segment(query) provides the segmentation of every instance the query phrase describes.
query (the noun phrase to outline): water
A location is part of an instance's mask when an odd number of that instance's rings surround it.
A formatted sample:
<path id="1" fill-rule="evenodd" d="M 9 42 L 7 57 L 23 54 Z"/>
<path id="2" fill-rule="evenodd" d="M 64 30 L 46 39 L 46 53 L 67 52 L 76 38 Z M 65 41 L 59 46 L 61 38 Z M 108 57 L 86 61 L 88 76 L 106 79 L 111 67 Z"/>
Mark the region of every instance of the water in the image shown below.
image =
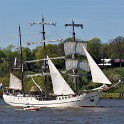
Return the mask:
<path id="1" fill-rule="evenodd" d="M 3 99 L 0 99 L 0 124 L 124 124 L 124 99 L 102 99 L 99 103 L 97 107 L 93 107 L 89 108 L 90 107 L 76 108 L 42 108 L 38 111 L 24 111 L 23 109 L 19 108 L 12 107 L 4 103 Z"/>

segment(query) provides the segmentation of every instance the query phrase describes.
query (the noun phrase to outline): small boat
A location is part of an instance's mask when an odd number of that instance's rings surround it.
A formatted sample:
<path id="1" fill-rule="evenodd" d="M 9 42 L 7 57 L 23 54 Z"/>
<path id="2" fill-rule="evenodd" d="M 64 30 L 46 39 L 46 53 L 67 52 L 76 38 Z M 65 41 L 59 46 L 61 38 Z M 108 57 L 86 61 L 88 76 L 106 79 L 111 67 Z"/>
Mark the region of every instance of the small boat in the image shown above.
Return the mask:
<path id="1" fill-rule="evenodd" d="M 37 111 L 41 108 L 34 106 L 27 106 L 22 109 L 26 110 Z"/>

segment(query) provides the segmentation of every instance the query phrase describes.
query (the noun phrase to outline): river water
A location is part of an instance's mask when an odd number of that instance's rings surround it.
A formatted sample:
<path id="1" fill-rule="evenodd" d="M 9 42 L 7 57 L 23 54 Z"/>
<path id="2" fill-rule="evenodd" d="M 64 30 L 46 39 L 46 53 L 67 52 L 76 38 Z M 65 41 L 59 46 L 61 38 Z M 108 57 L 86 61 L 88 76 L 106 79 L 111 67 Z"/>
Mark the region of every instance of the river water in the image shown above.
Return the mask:
<path id="1" fill-rule="evenodd" d="M 42 108 L 38 111 L 24 111 L 23 109 L 19 108 L 12 107 L 8 105 L 4 102 L 2 98 L 0 100 L 0 124 L 124 124 L 124 99 L 101 99 L 97 107 L 91 107 L 73 108 Z"/>

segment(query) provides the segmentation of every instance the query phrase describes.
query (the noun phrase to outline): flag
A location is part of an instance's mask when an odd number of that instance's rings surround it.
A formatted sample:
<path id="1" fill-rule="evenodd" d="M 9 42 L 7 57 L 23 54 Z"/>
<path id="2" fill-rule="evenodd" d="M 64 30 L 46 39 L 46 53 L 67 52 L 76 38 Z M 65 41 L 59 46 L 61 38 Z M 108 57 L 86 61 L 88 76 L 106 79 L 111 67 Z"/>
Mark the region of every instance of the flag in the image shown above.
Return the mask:
<path id="1" fill-rule="evenodd" d="M 19 63 L 17 57 L 15 57 L 14 63 L 14 67 L 18 67 L 19 65 Z"/>
<path id="2" fill-rule="evenodd" d="M 1 82 L 0 84 L 0 88 L 4 87 L 3 86 Z"/>

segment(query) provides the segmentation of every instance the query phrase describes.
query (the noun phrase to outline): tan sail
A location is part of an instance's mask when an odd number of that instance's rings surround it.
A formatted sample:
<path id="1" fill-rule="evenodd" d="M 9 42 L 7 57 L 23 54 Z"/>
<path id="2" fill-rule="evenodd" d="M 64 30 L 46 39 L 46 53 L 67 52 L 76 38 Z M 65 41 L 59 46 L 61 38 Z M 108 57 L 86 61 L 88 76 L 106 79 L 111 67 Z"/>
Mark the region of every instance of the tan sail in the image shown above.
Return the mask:
<path id="1" fill-rule="evenodd" d="M 11 73 L 10 74 L 10 79 L 9 88 L 19 90 L 17 89 L 21 90 L 22 89 L 22 85 L 21 80 L 16 77 L 16 76 Z"/>

